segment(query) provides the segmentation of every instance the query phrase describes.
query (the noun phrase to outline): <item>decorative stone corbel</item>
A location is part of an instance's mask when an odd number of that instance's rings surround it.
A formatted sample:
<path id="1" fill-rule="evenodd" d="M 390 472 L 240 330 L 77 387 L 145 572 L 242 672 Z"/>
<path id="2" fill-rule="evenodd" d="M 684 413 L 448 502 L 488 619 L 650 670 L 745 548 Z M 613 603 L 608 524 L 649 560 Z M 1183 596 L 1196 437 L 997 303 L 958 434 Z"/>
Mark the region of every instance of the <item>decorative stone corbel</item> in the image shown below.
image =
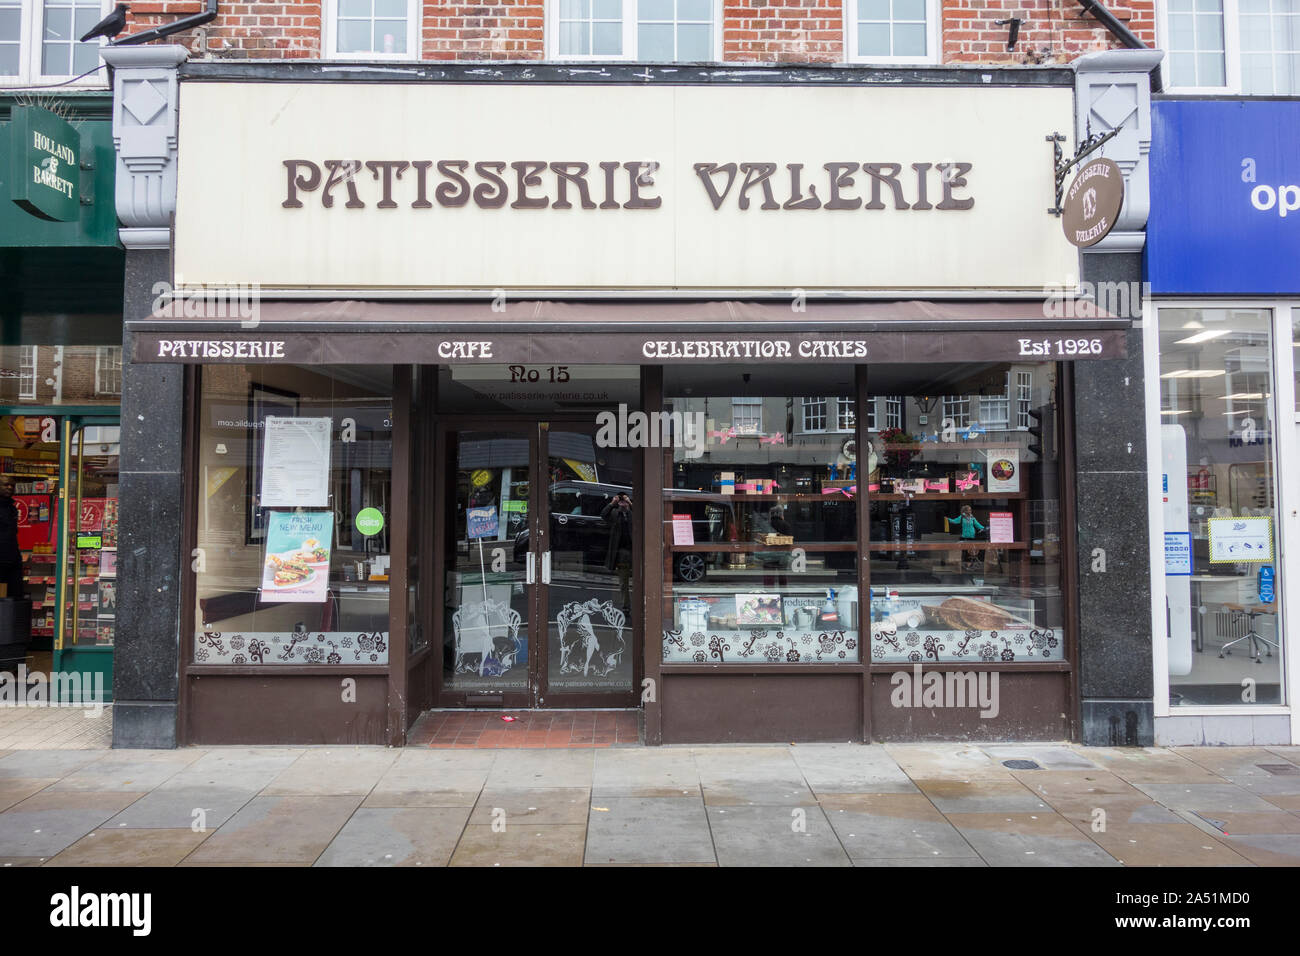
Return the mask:
<path id="1" fill-rule="evenodd" d="M 177 187 L 178 67 L 189 55 L 180 45 L 105 47 L 100 54 L 114 71 L 113 134 L 116 151 L 116 211 L 121 223 L 120 239 L 127 249 L 165 249 L 170 248 L 172 216 L 175 210 Z"/>
<path id="2" fill-rule="evenodd" d="M 1076 76 L 1076 143 L 1091 134 L 1105 133 L 1118 127 L 1122 130 L 1092 155 L 1107 157 L 1117 164 L 1125 175 L 1125 199 L 1115 226 L 1108 236 L 1087 251 L 1108 252 L 1131 252 L 1143 249 L 1150 202 L 1148 159 L 1151 142 L 1150 74 L 1165 56 L 1161 50 L 1121 49 L 1087 54 L 1074 61 Z"/>

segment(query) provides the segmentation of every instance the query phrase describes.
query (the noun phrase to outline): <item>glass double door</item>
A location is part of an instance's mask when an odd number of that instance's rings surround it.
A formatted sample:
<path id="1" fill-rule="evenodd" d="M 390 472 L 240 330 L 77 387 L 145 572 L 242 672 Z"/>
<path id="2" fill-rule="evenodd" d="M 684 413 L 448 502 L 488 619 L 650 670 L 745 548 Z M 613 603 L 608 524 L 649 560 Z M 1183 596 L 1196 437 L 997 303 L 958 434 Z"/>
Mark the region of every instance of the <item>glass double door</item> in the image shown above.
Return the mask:
<path id="1" fill-rule="evenodd" d="M 438 706 L 567 707 L 634 707 L 641 624 L 637 601 L 640 560 L 634 509 L 636 456 L 626 449 L 599 447 L 594 421 L 443 424 L 439 444 L 442 473 L 434 544 L 441 556 L 443 664 Z"/>

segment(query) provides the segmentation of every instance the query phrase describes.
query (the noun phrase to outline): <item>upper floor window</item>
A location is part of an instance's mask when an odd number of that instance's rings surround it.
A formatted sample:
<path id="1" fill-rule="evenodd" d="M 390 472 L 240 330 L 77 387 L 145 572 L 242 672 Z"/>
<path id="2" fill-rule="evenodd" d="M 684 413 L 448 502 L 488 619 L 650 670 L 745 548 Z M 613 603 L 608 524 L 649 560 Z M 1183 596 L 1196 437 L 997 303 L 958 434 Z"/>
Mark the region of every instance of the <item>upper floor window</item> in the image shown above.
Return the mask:
<path id="1" fill-rule="evenodd" d="M 1300 5 L 1293 0 L 1167 0 L 1164 10 L 1164 38 L 1168 50 L 1167 81 L 1170 88 L 1215 90 L 1253 94 L 1300 94 Z"/>
<path id="2" fill-rule="evenodd" d="M 762 433 L 762 398 L 732 397 L 732 426 L 737 434 L 746 435 L 757 435 Z"/>
<path id="3" fill-rule="evenodd" d="M 327 0 L 328 26 L 325 47 L 327 56 L 335 58 L 364 59 L 413 59 L 419 55 L 419 7 L 416 0 Z"/>
<path id="4" fill-rule="evenodd" d="M 803 432 L 825 432 L 827 425 L 827 399 L 823 397 L 806 397 L 802 399 L 803 419 Z"/>
<path id="5" fill-rule="evenodd" d="M 1001 392 L 989 394 L 981 394 L 979 402 L 979 415 L 981 424 L 990 427 L 1006 428 L 1009 424 L 1010 408 L 1010 374 L 1008 370 Z"/>
<path id="6" fill-rule="evenodd" d="M 853 61 L 903 63 L 938 63 L 938 0 L 850 0 L 846 5 L 846 33 L 848 58 Z"/>
<path id="7" fill-rule="evenodd" d="M 0 0 L 0 87 L 59 83 L 78 76 L 77 86 L 106 86 L 105 73 L 97 71 L 101 41 L 97 38 L 85 43 L 78 42 L 111 8 L 111 3 L 100 0 Z"/>
<path id="8" fill-rule="evenodd" d="M 951 420 L 954 427 L 965 428 L 970 424 L 969 417 L 969 400 L 968 396 L 948 395 L 942 398 L 942 412 L 946 428 L 946 420 Z"/>
<path id="9" fill-rule="evenodd" d="M 719 0 L 555 0 L 552 4 L 552 52 L 555 57 L 567 59 L 614 59 L 650 62 L 706 62 L 720 60 L 718 17 Z"/>
<path id="10" fill-rule="evenodd" d="M 36 399 L 37 353 L 37 346 L 20 346 L 19 397 L 22 400 L 32 400 Z"/>
<path id="11" fill-rule="evenodd" d="M 96 348 L 96 394 L 120 395 L 122 384 L 122 347 L 108 346 Z"/>

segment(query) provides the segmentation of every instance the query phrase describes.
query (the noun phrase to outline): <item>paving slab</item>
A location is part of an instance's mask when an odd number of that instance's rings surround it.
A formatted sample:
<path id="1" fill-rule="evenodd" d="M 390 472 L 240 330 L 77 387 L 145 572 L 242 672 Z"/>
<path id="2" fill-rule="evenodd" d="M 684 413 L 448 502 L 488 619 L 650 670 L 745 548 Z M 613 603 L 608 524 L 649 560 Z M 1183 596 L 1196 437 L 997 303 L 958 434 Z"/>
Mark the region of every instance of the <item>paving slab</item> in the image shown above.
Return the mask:
<path id="1" fill-rule="evenodd" d="M 591 749 L 581 750 L 523 750 L 497 751 L 495 760 L 488 775 L 486 786 L 501 789 L 510 789 L 591 787 L 594 770 L 594 754 Z"/>
<path id="2" fill-rule="evenodd" d="M 338 833 L 360 803 L 360 797 L 355 795 L 259 795 L 244 806 L 199 847 L 187 862 L 231 862 L 240 863 L 279 862 L 309 864 L 316 860 Z"/>
<path id="3" fill-rule="evenodd" d="M 305 795 L 366 796 L 396 761 L 397 753 L 394 749 L 375 747 L 312 750 L 306 752 L 278 774 L 261 792 L 265 795 Z"/>
<path id="4" fill-rule="evenodd" d="M 0 777 L 0 812 L 45 789 L 56 782 L 58 778 L 47 777 L 42 778 Z"/>
<path id="5" fill-rule="evenodd" d="M 650 797 L 689 796 L 698 797 L 701 789 L 700 774 L 693 755 L 688 749 L 661 748 L 626 748 L 599 750 L 595 753 L 592 787 L 593 797 L 631 796 Z"/>
<path id="6" fill-rule="evenodd" d="M 1300 866 L 1300 834 L 1249 834 L 1240 836 L 1230 835 L 1220 838 L 1226 844 L 1251 863 L 1260 866 L 1280 866 L 1293 867 Z"/>
<path id="7" fill-rule="evenodd" d="M 578 825 L 587 823 L 591 801 L 590 791 L 584 788 L 531 789 L 526 791 L 488 789 L 483 791 L 468 821 L 476 825 L 490 825 L 496 820 L 502 820 L 506 827 L 517 825 L 525 827 L 536 824 L 563 824 Z"/>
<path id="8" fill-rule="evenodd" d="M 822 807 L 831 825 L 855 865 L 888 858 L 906 859 L 929 858 L 953 860 L 977 857 L 972 847 L 923 794 L 839 794 L 822 796 Z"/>
<path id="9" fill-rule="evenodd" d="M 711 807 L 707 809 L 718 865 L 755 867 L 849 866 L 850 859 L 820 807 Z"/>
<path id="10" fill-rule="evenodd" d="M 981 858 L 976 856 L 958 858 L 950 857 L 894 858 L 873 858 L 857 859 L 853 861 L 855 867 L 902 868 L 927 867 L 959 867 L 963 868 L 978 867 L 987 868 L 988 864 Z"/>
<path id="11" fill-rule="evenodd" d="M 991 866 L 1073 867 L 1078 866 L 1119 866 L 1118 862 L 1068 821 L 1054 813 L 1048 812 L 1043 814 L 967 813 L 947 814 L 949 820 L 970 843 L 977 853 Z"/>
<path id="12" fill-rule="evenodd" d="M 1285 764 L 1290 762 L 1284 759 L 1279 759 L 1278 755 L 1265 748 L 1259 747 L 1170 747 L 1170 752 L 1191 761 L 1215 774 L 1222 776 L 1259 774 L 1267 775 L 1265 771 L 1259 769 L 1259 764 Z"/>
<path id="13" fill-rule="evenodd" d="M 0 868 L 9 867 L 18 867 L 41 866 L 46 862 L 46 858 L 36 857 L 0 857 Z"/>
<path id="14" fill-rule="evenodd" d="M 139 797 L 140 793 L 100 792 L 54 792 L 46 788 L 0 814 L 0 857 L 52 857 L 118 813 Z"/>
<path id="15" fill-rule="evenodd" d="M 792 756 L 809 787 L 817 793 L 916 793 L 917 789 L 905 772 L 882 745 L 816 744 L 792 747 Z"/>
<path id="16" fill-rule="evenodd" d="M 980 812 L 1031 813 L 1037 811 L 1051 812 L 1049 805 L 1015 777 L 1008 775 L 1003 779 L 976 779 L 967 781 L 952 779 L 918 779 L 914 781 L 923 794 L 932 801 L 939 811 L 945 814 L 955 812 L 976 813 Z"/>
<path id="17" fill-rule="evenodd" d="M 581 825 L 553 825 L 540 824 L 527 827 L 508 827 L 503 831 L 495 831 L 491 825 L 468 825 L 450 861 L 450 866 L 556 866 L 571 867 L 582 866 L 588 827 Z"/>
<path id="18" fill-rule="evenodd" d="M 102 757 L 101 751 L 20 750 L 10 752 L 0 759 L 0 778 L 18 777 L 23 778 L 61 778 Z"/>
<path id="19" fill-rule="evenodd" d="M 1228 847 L 1225 843 L 1189 823 L 1167 824 L 1108 824 L 1104 831 L 1087 833 L 1091 839 L 1117 860 L 1126 866 L 1150 867 L 1155 866 L 1249 866 L 1248 860 Z"/>
<path id="20" fill-rule="evenodd" d="M 149 829 L 111 830 L 99 829 L 88 834 L 49 860 L 47 866 L 174 867 L 188 856 L 209 835 L 186 829 Z"/>
<path id="21" fill-rule="evenodd" d="M 201 757 L 201 752 L 184 749 L 171 751 L 122 750 L 99 754 L 97 759 L 80 767 L 62 778 L 49 789 L 57 791 L 92 791 L 147 792 L 154 789 Z"/>
<path id="22" fill-rule="evenodd" d="M 1278 809 L 1261 798 L 1229 783 L 1139 783 L 1138 788 L 1159 803 L 1173 810 L 1189 810 L 1211 814 L 1218 812 L 1268 812 Z"/>
<path id="23" fill-rule="evenodd" d="M 224 786 L 259 791 L 269 784 L 307 751 L 301 748 L 219 748 L 204 752 L 200 757 L 161 785 L 162 789 L 188 789 L 198 786 Z"/>
<path id="24" fill-rule="evenodd" d="M 473 807 L 485 783 L 496 756 L 494 751 L 448 751 L 407 748 L 399 753 L 397 758 L 378 780 L 362 805 L 368 807 Z"/>
<path id="25" fill-rule="evenodd" d="M 1266 793 L 1258 795 L 1264 800 L 1271 805 L 1286 810 L 1294 812 L 1300 812 L 1300 794 L 1271 794 Z"/>
<path id="26" fill-rule="evenodd" d="M 256 795 L 256 790 L 233 787 L 213 786 L 184 788 L 157 789 L 146 794 L 103 825 L 105 829 L 163 829 L 178 828 L 191 829 L 197 824 L 205 832 L 216 831 Z"/>
<path id="27" fill-rule="evenodd" d="M 1184 810 L 1178 812 L 1187 822 L 1215 835 L 1300 834 L 1300 815 L 1276 809 L 1269 812 L 1231 812 L 1219 811 L 1199 814 L 1192 811 Z"/>
<path id="28" fill-rule="evenodd" d="M 1067 745 L 1033 744 L 986 746 L 981 748 L 991 759 L 1004 766 L 1007 760 L 1029 760 L 1038 764 L 1041 770 L 1046 771 L 1097 770 L 1097 766 L 1083 754 Z"/>
<path id="29" fill-rule="evenodd" d="M 467 808 L 363 808 L 357 810 L 315 863 L 318 867 L 331 866 L 445 866 L 450 860 L 465 827 L 469 812 Z"/>
<path id="30" fill-rule="evenodd" d="M 963 780 L 982 779 L 1006 779 L 1010 771 L 979 748 L 970 745 L 938 743 L 934 744 L 884 744 L 884 749 L 907 774 L 912 779 L 943 779 L 947 778 Z"/>
<path id="31" fill-rule="evenodd" d="M 1219 779 L 1215 775 L 1198 764 L 1174 752 L 1157 748 L 1088 748 L 1082 752 L 1100 768 L 1111 772 L 1130 783 L 1214 783 Z"/>
<path id="32" fill-rule="evenodd" d="M 687 863 L 716 861 L 707 812 L 702 801 L 673 798 L 618 797 L 603 800 L 605 810 L 592 809 L 588 824 L 588 838 L 585 860 L 591 863 L 627 862 L 632 863 Z"/>

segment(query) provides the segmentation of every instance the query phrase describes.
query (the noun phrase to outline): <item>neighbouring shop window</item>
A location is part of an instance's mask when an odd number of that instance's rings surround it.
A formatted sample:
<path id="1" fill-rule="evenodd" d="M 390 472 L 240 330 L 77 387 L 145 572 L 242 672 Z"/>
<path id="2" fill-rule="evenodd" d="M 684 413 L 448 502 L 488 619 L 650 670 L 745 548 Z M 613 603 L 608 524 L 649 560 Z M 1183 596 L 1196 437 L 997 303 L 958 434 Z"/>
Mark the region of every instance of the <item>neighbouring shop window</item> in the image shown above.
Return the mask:
<path id="1" fill-rule="evenodd" d="M 1300 91 L 1300 9 L 1290 0 L 1166 0 L 1169 86 L 1181 88 L 1210 88 L 1250 94 L 1294 94 Z"/>
<path id="2" fill-rule="evenodd" d="M 417 55 L 418 45 L 419 7 L 411 0 L 326 0 L 330 23 L 328 55 L 339 57 L 365 57 L 412 58 Z"/>
<path id="3" fill-rule="evenodd" d="M 601 58 L 632 59 L 645 62 L 705 62 L 717 59 L 715 51 L 718 9 L 717 0 L 552 0 L 556 29 L 556 55 L 566 58 Z"/>
<path id="4" fill-rule="evenodd" d="M 827 418 L 827 400 L 824 396 L 819 398 L 805 398 L 801 399 L 803 410 L 803 432 L 820 432 L 826 430 Z"/>
<path id="5" fill-rule="evenodd" d="M 927 62 L 936 59 L 935 39 L 938 13 L 937 5 L 929 0 L 850 0 L 848 51 L 850 61 Z"/>
<path id="6" fill-rule="evenodd" d="M 18 345 L 0 347 L 0 404 L 54 406 L 118 405 L 120 401 L 122 366 L 120 346 L 95 346 Z"/>
<path id="7" fill-rule="evenodd" d="M 905 426 L 889 428 L 871 437 L 859 476 L 870 499 L 869 542 L 871 595 L 871 661 L 879 663 L 990 662 L 1002 664 L 1065 660 L 1060 521 L 1060 419 L 1055 365 L 970 365 L 890 366 L 889 379 L 907 384 Z M 1028 383 L 1028 429 L 1008 426 L 1005 401 L 977 408 L 995 412 L 989 421 L 969 420 L 969 396 L 1004 393 L 1009 380 Z M 943 399 L 943 421 L 930 414 L 922 426 L 921 416 L 941 387 L 960 386 L 961 395 Z"/>
<path id="8" fill-rule="evenodd" d="M 306 664 L 370 665 L 388 662 L 392 435 L 392 370 L 388 367 L 298 367 L 221 365 L 202 368 L 197 494 L 193 661 L 202 664 L 267 665 Z"/>
<path id="9" fill-rule="evenodd" d="M 18 86 L 50 79 L 75 77 L 93 70 L 99 62 L 99 40 L 81 43 L 78 38 L 90 30 L 112 6 L 99 0 L 0 0 L 0 77 L 11 78 L 11 83 Z M 104 86 L 103 74 L 92 73 L 76 81 L 78 86 Z"/>
<path id="10" fill-rule="evenodd" d="M 1163 308 L 1159 309 L 1163 530 L 1168 617 L 1170 701 L 1173 706 L 1282 704 L 1283 634 L 1280 626 L 1282 569 L 1277 547 L 1277 438 L 1270 310 L 1249 308 L 1203 309 Z"/>
<path id="11" fill-rule="evenodd" d="M 793 433 L 802 413 L 798 385 L 818 385 L 828 406 L 853 395 L 854 367 L 834 366 L 795 371 L 759 366 L 719 366 L 709 369 L 665 368 L 665 409 L 681 427 L 674 449 L 664 452 L 672 479 L 664 497 L 663 655 L 665 663 L 852 663 L 860 661 L 858 561 L 859 543 L 855 497 L 856 442 L 853 433 Z"/>

